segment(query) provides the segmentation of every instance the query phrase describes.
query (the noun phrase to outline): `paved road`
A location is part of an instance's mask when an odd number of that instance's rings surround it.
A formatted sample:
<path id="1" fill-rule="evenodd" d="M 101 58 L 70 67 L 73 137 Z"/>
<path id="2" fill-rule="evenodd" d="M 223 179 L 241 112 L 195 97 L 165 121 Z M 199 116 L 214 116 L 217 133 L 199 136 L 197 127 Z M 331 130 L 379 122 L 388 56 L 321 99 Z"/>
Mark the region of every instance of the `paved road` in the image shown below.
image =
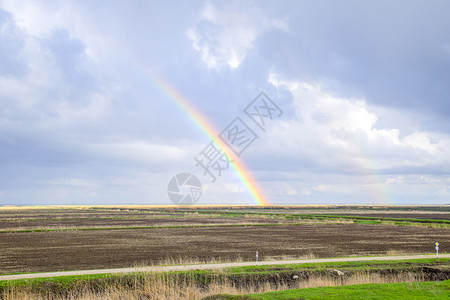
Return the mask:
<path id="1" fill-rule="evenodd" d="M 139 272 L 158 272 L 179 271 L 198 270 L 221 269 L 229 267 L 236 267 L 260 265 L 272 265 L 289 264 L 335 262 L 363 261 L 386 260 L 402 260 L 411 259 L 434 258 L 436 255 L 415 255 L 413 256 L 394 256 L 372 257 L 331 258 L 319 259 L 289 260 L 272 261 L 250 262 L 223 263 L 209 264 L 182 265 L 168 266 L 156 266 L 146 267 L 126 268 L 106 269 L 88 270 L 68 271 L 24 274 L 8 275 L 0 276 L 0 281 L 7 280 L 39 278 L 65 276 L 81 275 L 100 274 L 113 274 Z M 450 254 L 440 254 L 439 258 L 450 258 Z"/>

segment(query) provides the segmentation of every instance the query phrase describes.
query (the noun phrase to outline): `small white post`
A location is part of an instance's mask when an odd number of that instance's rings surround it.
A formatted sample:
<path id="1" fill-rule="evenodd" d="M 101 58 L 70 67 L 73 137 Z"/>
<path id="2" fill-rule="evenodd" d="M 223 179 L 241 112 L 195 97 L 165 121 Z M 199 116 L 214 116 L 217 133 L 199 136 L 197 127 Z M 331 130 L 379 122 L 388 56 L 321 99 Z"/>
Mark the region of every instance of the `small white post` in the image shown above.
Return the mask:
<path id="1" fill-rule="evenodd" d="M 258 251 L 256 251 L 256 263 L 258 263 Z"/>
<path id="2" fill-rule="evenodd" d="M 436 248 L 435 246 L 437 258 L 438 259 L 439 245 L 439 244 L 437 241 L 435 244 Z"/>

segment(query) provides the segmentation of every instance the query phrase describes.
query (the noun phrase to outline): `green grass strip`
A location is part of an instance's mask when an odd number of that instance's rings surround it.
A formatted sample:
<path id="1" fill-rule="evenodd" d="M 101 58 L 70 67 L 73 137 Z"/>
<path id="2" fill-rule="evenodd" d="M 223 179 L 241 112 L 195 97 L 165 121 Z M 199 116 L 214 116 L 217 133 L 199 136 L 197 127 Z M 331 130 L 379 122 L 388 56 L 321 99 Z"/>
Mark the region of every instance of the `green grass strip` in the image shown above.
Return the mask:
<path id="1" fill-rule="evenodd" d="M 236 296 L 230 295 L 222 295 L 206 297 L 204 300 L 266 300 L 273 299 L 277 300 L 300 299 L 330 300 L 337 299 L 384 299 L 406 299 L 410 300 L 427 299 L 449 299 L 450 295 L 450 280 L 435 282 L 390 283 L 384 284 L 367 284 L 343 286 L 331 287 L 325 287 L 298 289 L 257 294 L 240 295 Z"/>
<path id="2" fill-rule="evenodd" d="M 311 219 L 322 220 L 339 219 L 362 220 L 385 221 L 400 221 L 420 223 L 431 223 L 446 224 L 450 224 L 450 220 L 425 219 L 411 218 L 403 218 L 381 217 L 360 216 L 350 215 L 335 215 L 313 214 L 291 214 L 275 213 L 253 212 L 234 212 L 216 211 L 213 210 L 209 211 L 195 211 L 199 214 L 208 214 L 225 216 L 232 217 L 242 217 L 242 215 L 264 216 L 268 216 L 276 218 L 284 218 L 288 220 L 299 219 Z"/>
<path id="3" fill-rule="evenodd" d="M 142 226 L 121 226 L 113 227 L 115 226 L 107 227 L 84 227 L 62 228 L 29 229 L 13 230 L 1 230 L 0 233 L 12 233 L 35 232 L 40 232 L 63 231 L 73 231 L 77 230 L 81 231 L 94 230 L 115 230 L 138 229 L 151 229 L 174 228 L 197 228 L 220 227 L 241 227 L 264 226 L 291 226 L 312 225 L 309 223 L 250 223 L 246 224 L 197 224 L 175 225 L 164 225 Z M 341 223 L 325 223 L 328 224 L 332 224 L 341 225 Z"/>
<path id="4" fill-rule="evenodd" d="M 60 286 L 66 286 L 71 284 L 75 282 L 79 282 L 93 280 L 101 278 L 109 278 L 114 277 L 120 275 L 108 274 L 93 274 L 91 275 L 81 275 L 69 276 L 47 277 L 41 278 L 23 279 L 19 279 L 7 281 L 0 281 L 0 289 L 4 289 L 6 287 L 32 286 L 39 286 L 50 283 L 53 283 Z"/>
<path id="5" fill-rule="evenodd" d="M 320 271 L 330 269 L 362 270 L 371 269 L 406 269 L 424 265 L 431 266 L 429 265 L 438 266 L 450 266 L 450 258 L 442 258 L 437 261 L 436 258 L 425 258 L 423 259 L 391 260 L 376 260 L 364 261 L 332 262 L 310 263 L 289 264 L 271 265 L 261 265 L 237 267 L 232 267 L 224 269 L 225 272 L 237 274 L 238 273 L 263 272 L 278 270 L 289 270 L 296 271 L 309 270 Z"/>

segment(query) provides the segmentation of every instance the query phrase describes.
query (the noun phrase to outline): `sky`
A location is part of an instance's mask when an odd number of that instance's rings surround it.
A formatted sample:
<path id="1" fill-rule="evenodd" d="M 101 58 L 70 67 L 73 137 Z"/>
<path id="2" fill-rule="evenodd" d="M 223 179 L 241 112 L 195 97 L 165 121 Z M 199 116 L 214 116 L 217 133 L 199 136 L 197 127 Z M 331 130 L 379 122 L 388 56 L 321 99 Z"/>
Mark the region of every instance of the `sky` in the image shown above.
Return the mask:
<path id="1" fill-rule="evenodd" d="M 202 193 L 196 204 L 259 204 L 250 189 L 255 188 L 269 204 L 450 204 L 450 17 L 450 2 L 442 0 L 422 1 L 407 0 L 389 1 L 286 1 L 78 1 L 0 0 L 0 205 L 127 204 L 172 204 L 167 191 L 169 182 L 179 173 L 193 174 L 202 184 Z M 214 169 L 213 163 L 204 168 L 197 161 L 206 162 L 213 145 L 220 155 L 233 152 L 238 161 L 222 163 L 223 169 Z M 260 106 L 264 94 L 266 106 Z"/>

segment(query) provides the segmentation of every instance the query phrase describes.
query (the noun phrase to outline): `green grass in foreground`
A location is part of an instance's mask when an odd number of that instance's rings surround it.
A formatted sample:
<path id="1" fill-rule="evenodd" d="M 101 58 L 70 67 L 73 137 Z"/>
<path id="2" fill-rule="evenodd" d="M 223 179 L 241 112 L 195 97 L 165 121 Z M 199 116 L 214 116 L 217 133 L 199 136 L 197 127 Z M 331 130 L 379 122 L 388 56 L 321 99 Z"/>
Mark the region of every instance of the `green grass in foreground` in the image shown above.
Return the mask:
<path id="1" fill-rule="evenodd" d="M 285 300 L 290 299 L 381 299 L 406 299 L 410 300 L 417 299 L 446 299 L 450 298 L 450 280 L 435 282 L 392 283 L 386 284 L 367 284 L 332 287 L 325 287 L 298 289 L 276 292 L 269 292 L 261 294 L 252 294 L 235 296 L 229 295 L 222 295 L 212 296 L 204 298 L 210 300 L 226 300 L 281 299 Z"/>

